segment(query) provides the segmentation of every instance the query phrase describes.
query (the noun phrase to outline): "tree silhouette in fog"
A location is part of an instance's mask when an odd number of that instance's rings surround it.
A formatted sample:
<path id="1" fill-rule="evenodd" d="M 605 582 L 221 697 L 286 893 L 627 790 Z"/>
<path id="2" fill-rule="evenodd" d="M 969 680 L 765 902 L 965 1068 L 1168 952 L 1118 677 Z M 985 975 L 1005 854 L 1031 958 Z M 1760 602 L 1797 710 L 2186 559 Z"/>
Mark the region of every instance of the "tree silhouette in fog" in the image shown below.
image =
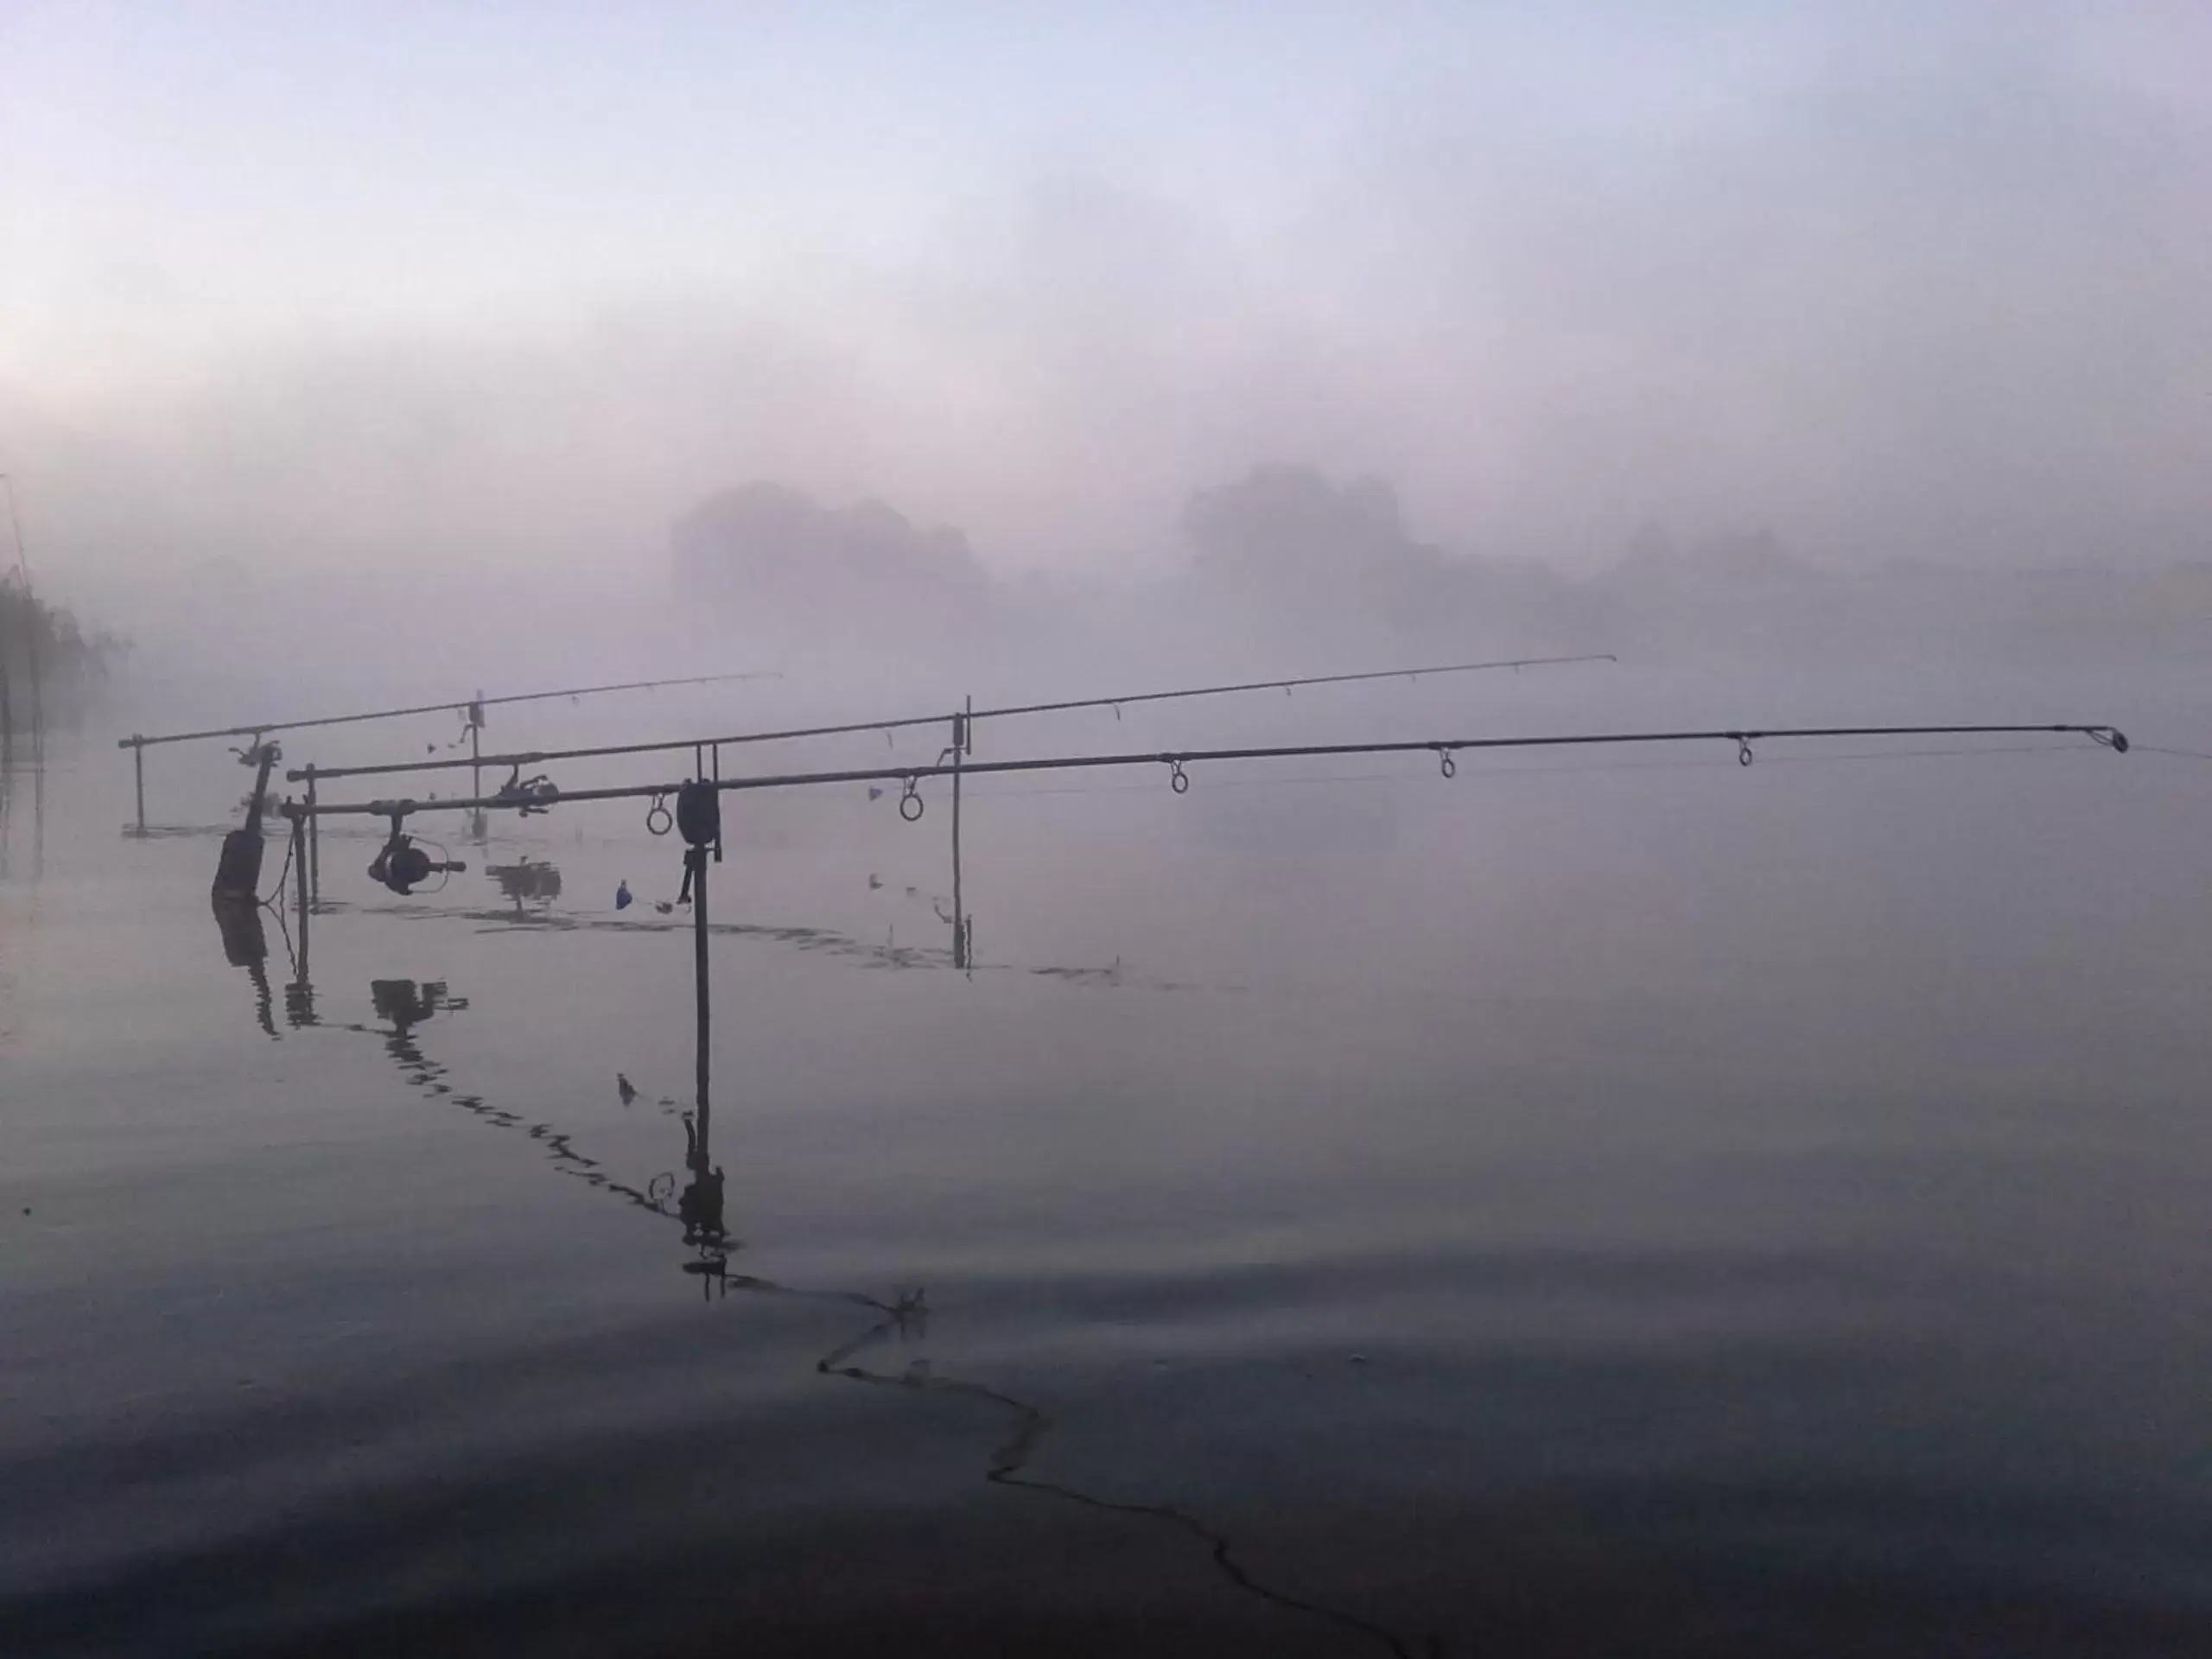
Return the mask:
<path id="1" fill-rule="evenodd" d="M 1236 582 L 1402 582 L 1438 570 L 1443 561 L 1439 550 L 1408 536 L 1395 491 L 1381 480 L 1363 477 L 1338 486 L 1312 466 L 1273 463 L 1254 467 L 1242 480 L 1194 493 L 1184 508 L 1182 524 L 1194 548 L 1194 565 L 1200 573 Z"/>
<path id="2" fill-rule="evenodd" d="M 70 611 L 37 598 L 16 572 L 0 575 L 0 716 L 19 728 L 29 722 L 30 708 L 41 702 L 47 721 L 73 721 L 107 677 L 111 664 L 122 652 L 122 643 L 103 633 L 86 633 Z M 28 696 L 32 664 L 35 663 L 41 681 L 42 700 Z"/>
<path id="3" fill-rule="evenodd" d="M 1604 601 L 1538 563 L 1451 551 L 1410 532 L 1392 486 L 1371 476 L 1339 483 L 1311 465 L 1273 463 L 1256 467 L 1236 481 L 1198 491 L 1186 501 L 1181 524 L 1192 551 L 1188 571 L 1196 586 L 1228 598 L 1309 658 L 1315 649 L 1361 650 L 1496 647 L 1503 650 L 1604 649 Z"/>
<path id="4" fill-rule="evenodd" d="M 680 593 L 711 603 L 783 609 L 849 607 L 893 607 L 971 600 L 985 589 L 988 579 L 961 531 L 949 527 L 924 530 L 881 501 L 869 500 L 842 509 L 828 506 L 787 486 L 763 480 L 718 493 L 687 512 L 672 529 L 673 575 Z"/>

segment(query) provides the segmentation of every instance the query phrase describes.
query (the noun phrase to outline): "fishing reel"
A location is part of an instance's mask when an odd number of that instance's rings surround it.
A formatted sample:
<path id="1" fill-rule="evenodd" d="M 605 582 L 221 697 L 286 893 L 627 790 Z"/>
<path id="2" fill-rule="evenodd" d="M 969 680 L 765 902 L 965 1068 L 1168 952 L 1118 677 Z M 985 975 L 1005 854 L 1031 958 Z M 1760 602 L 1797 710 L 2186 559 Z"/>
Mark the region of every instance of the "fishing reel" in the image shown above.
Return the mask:
<path id="1" fill-rule="evenodd" d="M 494 798 L 499 804 L 514 806 L 519 817 L 545 812 L 559 796 L 559 789 L 547 775 L 539 774 L 527 779 L 522 778 L 518 763 L 512 769 L 510 777 L 497 791 Z"/>
<path id="2" fill-rule="evenodd" d="M 431 876 L 465 872 L 466 862 L 454 860 L 433 860 L 403 829 L 404 813 L 394 813 L 391 817 L 391 834 L 367 870 L 371 879 L 402 896 L 410 896 L 415 887 Z"/>

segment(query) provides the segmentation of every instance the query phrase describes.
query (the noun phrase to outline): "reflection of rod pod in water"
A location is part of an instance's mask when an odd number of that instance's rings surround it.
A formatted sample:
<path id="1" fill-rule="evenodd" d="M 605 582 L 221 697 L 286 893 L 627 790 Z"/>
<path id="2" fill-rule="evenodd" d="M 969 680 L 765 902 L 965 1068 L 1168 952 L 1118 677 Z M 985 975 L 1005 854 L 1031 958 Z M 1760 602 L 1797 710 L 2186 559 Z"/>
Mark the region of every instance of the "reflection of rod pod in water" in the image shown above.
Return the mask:
<path id="1" fill-rule="evenodd" d="M 560 870 L 550 862 L 533 862 L 525 855 L 519 862 L 509 865 L 486 864 L 485 872 L 497 882 L 503 896 L 513 903 L 515 918 L 522 918 L 525 901 L 543 907 L 549 906 L 562 895 L 563 885 Z"/>
<path id="2" fill-rule="evenodd" d="M 404 1037 L 413 1026 L 432 1018 L 445 1003 L 447 990 L 445 982 L 418 982 L 407 979 L 371 981 L 372 1003 L 378 1015 L 393 1024 L 397 1034 Z"/>
<path id="3" fill-rule="evenodd" d="M 712 1164 L 703 1111 L 696 1126 L 687 1119 L 685 1165 L 696 1177 L 680 1200 L 676 1218 L 684 1226 L 684 1243 L 698 1247 L 699 1259 L 685 1263 L 683 1272 L 701 1277 L 706 1293 L 738 1291 L 861 1305 L 887 1317 L 817 1361 L 817 1372 L 858 1382 L 968 1396 L 1002 1408 L 1014 1417 L 1009 1438 L 992 1452 L 984 1478 L 995 1484 L 1042 1492 L 1095 1509 L 1175 1523 L 1206 1544 L 1214 1567 L 1240 1590 L 1282 1608 L 1318 1618 L 1377 1641 L 1395 1655 L 1409 1656 L 1413 1649 L 1387 1629 L 1351 1613 L 1285 1592 L 1257 1580 L 1232 1554 L 1229 1536 L 1194 1514 L 1171 1506 L 1105 1499 L 1026 1472 L 1050 1421 L 1038 1407 L 987 1386 L 932 1375 L 925 1360 L 897 1374 L 872 1371 L 857 1363 L 854 1356 L 895 1331 L 902 1335 L 927 1317 L 922 1292 L 895 1290 L 889 1303 L 862 1293 L 808 1291 L 727 1270 L 731 1240 L 723 1217 L 723 1171 Z M 609 1178 L 597 1160 L 574 1149 L 568 1135 L 486 1107 L 481 1097 L 451 1091 L 443 1065 L 426 1059 L 408 1037 L 412 1027 L 446 1007 L 466 1007 L 467 1001 L 448 998 L 444 983 L 376 979 L 370 986 L 378 1016 L 391 1021 L 391 1051 L 415 1087 L 443 1091 L 444 1097 L 499 1127 L 517 1128 L 543 1146 L 565 1172 L 664 1217 L 674 1177 L 658 1176 L 644 1192 Z M 694 855 L 703 858 L 710 842 Z"/>
<path id="4" fill-rule="evenodd" d="M 269 952 L 259 903 L 245 904 L 228 901 L 219 890 L 211 906 L 219 925 L 226 962 L 232 967 L 251 968 L 265 963 Z"/>

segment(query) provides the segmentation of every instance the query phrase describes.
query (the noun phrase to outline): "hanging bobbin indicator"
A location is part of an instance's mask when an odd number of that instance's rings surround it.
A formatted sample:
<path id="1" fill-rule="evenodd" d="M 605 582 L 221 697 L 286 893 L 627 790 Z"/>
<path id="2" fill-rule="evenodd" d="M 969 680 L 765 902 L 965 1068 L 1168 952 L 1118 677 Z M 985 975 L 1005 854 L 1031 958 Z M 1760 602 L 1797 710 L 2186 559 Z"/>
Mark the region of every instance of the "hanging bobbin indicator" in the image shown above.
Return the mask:
<path id="1" fill-rule="evenodd" d="M 676 903 L 691 903 L 696 894 L 703 903 L 704 868 L 720 838 L 720 791 L 713 782 L 702 779 L 686 779 L 677 790 L 673 820 L 686 844 L 683 858 L 683 875 Z M 663 792 L 654 809 L 664 817 L 669 817 Z"/>
<path id="2" fill-rule="evenodd" d="M 704 779 L 685 780 L 677 792 L 676 821 L 687 844 L 693 849 L 709 850 L 721 836 L 720 792 L 712 783 Z"/>
<path id="3" fill-rule="evenodd" d="M 902 819 L 909 823 L 918 822 L 924 816 L 926 805 L 918 791 L 918 779 L 910 773 L 905 778 L 898 810 Z"/>
<path id="4" fill-rule="evenodd" d="M 1457 766 L 1452 750 L 1447 746 L 1439 746 L 1437 752 L 1439 756 L 1440 775 L 1447 779 L 1456 777 Z"/>
<path id="5" fill-rule="evenodd" d="M 1167 761 L 1170 770 L 1170 786 L 1172 791 L 1179 795 L 1188 792 L 1190 782 L 1180 760 L 1172 759 Z"/>

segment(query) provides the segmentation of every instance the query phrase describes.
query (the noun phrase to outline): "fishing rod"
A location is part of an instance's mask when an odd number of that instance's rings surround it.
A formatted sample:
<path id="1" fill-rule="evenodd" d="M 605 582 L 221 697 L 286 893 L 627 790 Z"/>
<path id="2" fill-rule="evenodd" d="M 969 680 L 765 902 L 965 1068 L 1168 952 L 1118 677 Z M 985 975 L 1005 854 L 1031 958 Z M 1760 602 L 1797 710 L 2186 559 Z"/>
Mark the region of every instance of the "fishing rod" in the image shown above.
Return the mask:
<path id="1" fill-rule="evenodd" d="M 1330 684 L 1618 660 L 1609 652 L 1430 665 L 1281 678 L 1108 696 L 1100 696 L 734 734 L 481 756 L 480 765 L 517 767 L 562 760 L 701 749 L 711 747 L 951 724 L 958 726 L 982 720 L 1213 696 Z M 305 767 L 287 772 L 289 781 L 316 780 L 435 771 L 470 764 L 450 759 L 332 768 Z"/>
<path id="2" fill-rule="evenodd" d="M 1706 729 L 1440 739 L 1064 755 L 996 761 L 940 761 L 933 764 L 694 779 L 562 791 L 547 783 L 537 791 L 474 798 L 288 804 L 283 810 L 297 818 L 365 815 L 398 821 L 421 811 L 507 809 L 538 812 L 560 804 L 645 798 L 655 803 L 648 822 L 654 834 L 666 834 L 666 801 L 697 791 L 722 792 L 856 783 L 901 783 L 900 816 L 912 823 L 924 816 L 918 785 L 925 778 L 1151 766 L 1169 767 L 1171 789 L 1180 795 L 1190 788 L 1186 767 L 1198 763 L 1419 753 L 1437 754 L 1442 777 L 1455 777 L 1459 753 L 1560 747 L 1724 742 L 1736 744 L 1739 765 L 1752 765 L 1754 741 L 1852 738 L 2043 734 L 2085 736 L 2099 746 L 2124 754 L 2130 747 L 2125 734 L 2109 724 L 2049 723 L 1977 723 Z"/>
<path id="3" fill-rule="evenodd" d="M 783 678 L 779 671 L 750 671 L 607 684 L 486 697 L 480 696 L 391 709 L 156 735 L 135 735 L 118 740 L 118 748 L 143 747 L 170 743 L 238 736 L 257 739 L 268 733 L 385 720 L 452 710 L 477 710 L 493 706 L 626 691 L 722 683 Z"/>
<path id="4" fill-rule="evenodd" d="M 324 717 L 152 735 L 135 734 L 118 740 L 118 747 L 133 751 L 137 802 L 137 835 L 147 834 L 144 798 L 144 750 L 152 746 L 241 736 L 251 740 L 241 759 L 252 765 L 266 734 L 388 720 L 456 710 L 462 714 L 472 755 L 452 765 L 481 765 L 480 734 L 485 724 L 484 710 L 489 707 L 622 692 L 723 683 L 783 678 L 779 671 L 750 671 L 613 683 L 486 697 L 482 695 L 429 704 Z"/>

